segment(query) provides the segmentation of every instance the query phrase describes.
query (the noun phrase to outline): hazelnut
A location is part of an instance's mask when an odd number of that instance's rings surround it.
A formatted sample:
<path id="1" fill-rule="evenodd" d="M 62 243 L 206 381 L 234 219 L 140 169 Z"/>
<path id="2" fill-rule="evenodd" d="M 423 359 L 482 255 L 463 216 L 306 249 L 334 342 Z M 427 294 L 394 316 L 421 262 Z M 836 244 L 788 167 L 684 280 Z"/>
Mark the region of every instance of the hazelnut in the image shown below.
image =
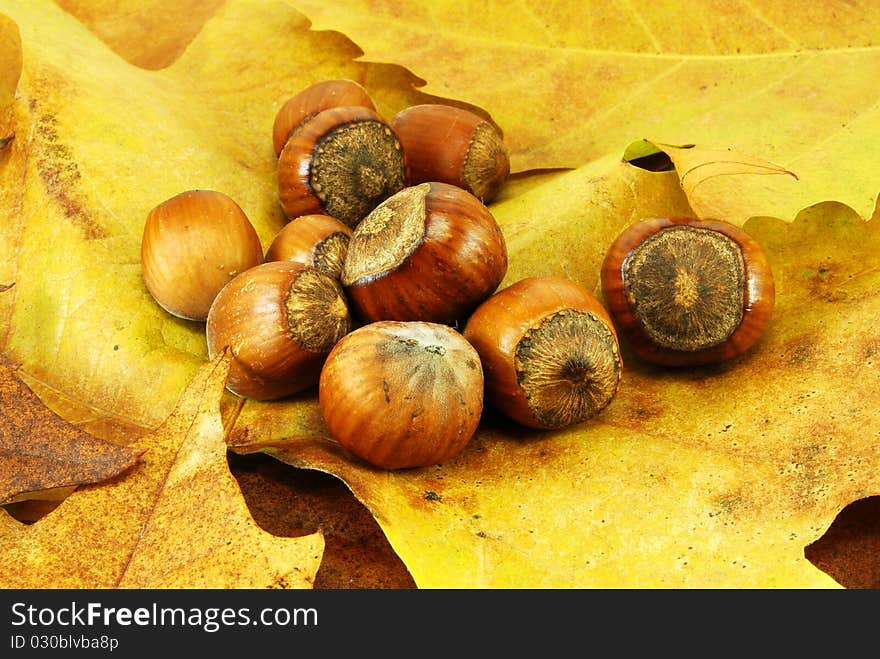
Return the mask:
<path id="1" fill-rule="evenodd" d="M 618 390 L 622 371 L 622 361 L 615 332 L 609 316 L 596 297 L 575 282 L 560 277 L 529 277 L 521 280 L 499 291 L 480 305 L 469 318 L 462 335 L 476 348 L 482 360 L 487 401 L 504 414 L 524 426 L 540 429 L 559 429 L 590 419 L 608 406 Z"/>
<path id="2" fill-rule="evenodd" d="M 318 214 L 299 216 L 286 224 L 274 238 L 265 256 L 265 261 L 296 261 L 316 267 L 336 278 L 340 277 L 345 256 L 352 231 L 350 227 L 330 216 Z"/>
<path id="3" fill-rule="evenodd" d="M 466 189 L 486 204 L 494 199 L 510 174 L 509 156 L 499 129 L 493 124 L 474 113 L 459 107 L 440 104 L 423 104 L 409 107 L 396 114 L 389 122 L 402 144 L 410 172 L 409 185 L 435 181 L 448 183 Z"/>
<path id="4" fill-rule="evenodd" d="M 667 366 L 697 365 L 728 360 L 744 353 L 758 341 L 768 327 L 774 303 L 775 289 L 768 261 L 760 245 L 743 230 L 723 221 L 674 217 L 646 219 L 631 225 L 616 238 L 606 255 L 601 272 L 603 294 L 618 331 L 637 355 L 646 361 Z"/>
<path id="5" fill-rule="evenodd" d="M 273 126 L 273 144 L 276 156 L 280 154 L 291 133 L 319 112 L 333 107 L 346 106 L 361 106 L 376 110 L 374 102 L 367 91 L 359 83 L 346 79 L 335 79 L 318 82 L 304 89 L 286 101 L 276 114 Z"/>
<path id="6" fill-rule="evenodd" d="M 353 227 L 378 204 L 405 186 L 407 176 L 403 150 L 393 130 L 375 111 L 360 106 L 340 106 L 321 111 L 306 122 L 290 136 L 279 157 L 277 168 L 279 197 L 282 208 L 288 218 L 309 214 L 328 214 Z"/>
<path id="7" fill-rule="evenodd" d="M 158 304 L 171 314 L 189 320 L 204 321 L 215 297 L 224 285 L 241 272 L 263 262 L 262 246 L 256 231 L 239 205 L 223 193 L 210 190 L 191 190 L 179 194 L 163 202 L 151 210 L 146 219 L 141 246 L 142 275 L 145 285 Z"/>
<path id="8" fill-rule="evenodd" d="M 355 329 L 336 344 L 325 362 L 319 381 L 319 404 L 330 433 L 343 446 L 356 456 L 375 466 L 386 469 L 398 469 L 433 465 L 454 457 L 468 444 L 478 425 L 482 411 L 483 375 L 479 357 L 471 345 L 456 331 L 445 325 L 416 321 L 380 321 Z"/>
<path id="9" fill-rule="evenodd" d="M 226 388 L 239 396 L 261 400 L 281 398 L 316 385 L 325 358 L 337 341 L 351 329 L 350 317 L 344 296 L 339 284 L 334 278 L 316 268 L 292 261 L 279 261 L 260 264 L 242 273 L 221 290 L 211 307 L 206 324 L 206 335 L 209 357 L 213 358 L 228 345 L 233 356 Z"/>
<path id="10" fill-rule="evenodd" d="M 379 205 L 355 228 L 348 247 L 341 280 L 356 315 L 366 322 L 381 320 L 420 320 L 452 325 L 463 320 L 481 302 L 494 292 L 505 276 L 508 263 L 506 245 L 501 230 L 489 210 L 475 196 L 460 188 L 439 181 L 405 188 Z"/>

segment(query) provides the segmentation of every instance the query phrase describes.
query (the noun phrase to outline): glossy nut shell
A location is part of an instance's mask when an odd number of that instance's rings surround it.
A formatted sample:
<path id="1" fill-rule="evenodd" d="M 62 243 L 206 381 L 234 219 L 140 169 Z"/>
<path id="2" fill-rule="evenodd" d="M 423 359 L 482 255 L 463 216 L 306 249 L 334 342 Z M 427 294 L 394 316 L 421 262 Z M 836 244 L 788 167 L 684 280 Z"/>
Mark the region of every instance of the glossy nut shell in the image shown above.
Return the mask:
<path id="1" fill-rule="evenodd" d="M 608 406 L 618 390 L 623 367 L 615 330 L 608 314 L 597 298 L 578 284 L 563 277 L 527 277 L 497 292 L 478 307 L 470 317 L 462 334 L 477 350 L 483 364 L 487 402 L 523 426 L 539 429 L 559 429 L 590 419 Z"/>
<path id="2" fill-rule="evenodd" d="M 281 152 L 277 165 L 278 199 L 287 218 L 310 214 L 327 214 L 352 227 L 384 200 L 405 187 L 407 178 L 405 158 L 399 141 L 391 128 L 375 111 L 359 106 L 342 106 L 323 110 L 307 121 L 291 135 Z"/>
<path id="3" fill-rule="evenodd" d="M 332 79 L 318 82 L 304 89 L 286 101 L 277 112 L 273 125 L 273 145 L 276 156 L 280 154 L 290 134 L 306 121 L 322 110 L 342 106 L 361 106 L 376 110 L 374 102 L 367 91 L 357 82 L 346 79 Z"/>
<path id="4" fill-rule="evenodd" d="M 381 204 L 355 229 L 350 240 L 341 280 L 356 316 L 365 322 L 380 320 L 420 320 L 452 325 L 463 320 L 481 302 L 494 292 L 505 276 L 508 262 L 506 244 L 500 228 L 486 206 L 465 190 L 445 183 L 432 182 L 406 188 Z"/>
<path id="5" fill-rule="evenodd" d="M 262 248 L 258 234 L 239 205 L 225 194 L 210 190 L 191 190 L 172 197 L 151 210 L 145 223 L 141 246 L 142 275 L 145 285 L 158 304 L 171 314 L 189 320 L 204 321 L 215 297 L 224 285 L 241 272 L 263 261 Z"/>
<path id="6" fill-rule="evenodd" d="M 422 322 L 380 321 L 352 331 L 334 347 L 327 359 L 319 382 L 319 402 L 326 423 L 333 437 L 354 455 L 381 469 L 397 469 L 428 466 L 445 461 L 460 453 L 472 438 L 481 417 L 483 400 L 483 376 L 479 357 L 471 345 L 457 332 L 447 326 Z"/>
<path id="7" fill-rule="evenodd" d="M 330 350 L 351 328 L 350 318 L 344 296 L 337 281 L 322 271 L 296 262 L 282 261 L 262 264 L 252 268 L 233 280 L 219 293 L 210 309 L 206 325 L 206 335 L 209 357 L 213 358 L 228 345 L 233 357 L 226 388 L 239 396 L 261 400 L 277 399 L 299 392 L 317 384 L 321 368 Z"/>
<path id="8" fill-rule="evenodd" d="M 759 244 L 744 230 L 728 222 L 682 217 L 644 219 L 625 229 L 609 247 L 601 272 L 603 296 L 620 335 L 638 356 L 646 361 L 665 366 L 688 366 L 726 361 L 746 353 L 763 336 L 770 322 L 775 299 L 775 286 L 767 257 Z"/>
<path id="9" fill-rule="evenodd" d="M 349 240 L 352 234 L 352 229 L 335 218 L 326 215 L 315 214 L 298 217 L 287 223 L 275 236 L 266 253 L 265 261 L 295 261 L 321 269 L 337 279 L 340 277 Z"/>
<path id="10" fill-rule="evenodd" d="M 409 107 L 396 114 L 390 121 L 402 144 L 408 161 L 410 185 L 434 181 L 444 182 L 466 189 L 487 204 L 494 199 L 510 174 L 509 154 L 500 132 L 495 125 L 472 112 L 455 106 L 439 104 L 422 104 Z"/>

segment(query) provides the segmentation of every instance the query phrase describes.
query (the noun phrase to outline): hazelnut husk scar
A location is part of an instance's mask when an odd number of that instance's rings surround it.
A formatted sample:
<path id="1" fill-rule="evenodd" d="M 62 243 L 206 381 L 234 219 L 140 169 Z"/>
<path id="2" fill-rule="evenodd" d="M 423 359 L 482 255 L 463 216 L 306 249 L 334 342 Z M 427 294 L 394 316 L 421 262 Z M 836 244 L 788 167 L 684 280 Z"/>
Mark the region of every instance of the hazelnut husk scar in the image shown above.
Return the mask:
<path id="1" fill-rule="evenodd" d="M 463 334 L 479 353 L 484 367 L 487 398 L 495 408 L 522 425 L 540 429 L 559 429 L 590 419 L 608 406 L 618 390 L 623 366 L 615 331 L 610 318 L 598 299 L 574 281 L 558 277 L 530 277 L 518 281 L 496 293 L 480 305 L 467 321 Z"/>
<path id="2" fill-rule="evenodd" d="M 351 330 L 351 320 L 346 301 L 338 281 L 321 270 L 295 261 L 274 261 L 261 264 L 242 273 L 223 288 L 212 305 L 206 322 L 206 334 L 209 356 L 213 357 L 228 346 L 234 356 L 227 382 L 227 389 L 240 396 L 260 400 L 270 400 L 284 397 L 316 385 L 325 359 L 337 341 Z"/>
<path id="3" fill-rule="evenodd" d="M 635 223 L 620 234 L 606 255 L 601 274 L 603 293 L 610 312 L 621 334 L 641 358 L 661 365 L 678 366 L 712 363 L 730 359 L 746 352 L 761 338 L 768 326 L 774 305 L 775 288 L 768 261 L 760 245 L 739 227 L 722 221 L 687 218 L 652 218 Z"/>
<path id="4" fill-rule="evenodd" d="M 439 104 L 421 104 L 406 108 L 393 116 L 389 122 L 401 141 L 408 160 L 410 185 L 434 181 L 444 182 L 466 189 L 486 204 L 495 198 L 510 174 L 510 159 L 501 132 L 495 125 L 470 111 L 454 106 Z"/>
<path id="5" fill-rule="evenodd" d="M 320 214 L 311 214 L 295 218 L 283 226 L 274 238 L 265 255 L 265 261 L 296 261 L 316 267 L 336 278 L 340 277 L 348 245 L 352 232 L 351 228 L 335 218 Z"/>
<path id="6" fill-rule="evenodd" d="M 290 136 L 279 157 L 277 168 L 279 199 L 283 210 L 288 218 L 309 214 L 325 214 L 336 218 L 353 228 L 381 202 L 406 186 L 407 173 L 403 149 L 393 130 L 375 111 L 363 106 L 341 106 L 323 110 L 307 121 Z"/>
<path id="7" fill-rule="evenodd" d="M 380 320 L 421 320 L 453 325 L 461 321 L 500 284 L 507 270 L 507 249 L 501 229 L 485 205 L 465 190 L 445 183 L 433 182 L 405 188 L 378 206 L 355 228 L 349 243 L 341 280 L 356 315 L 366 322 Z"/>

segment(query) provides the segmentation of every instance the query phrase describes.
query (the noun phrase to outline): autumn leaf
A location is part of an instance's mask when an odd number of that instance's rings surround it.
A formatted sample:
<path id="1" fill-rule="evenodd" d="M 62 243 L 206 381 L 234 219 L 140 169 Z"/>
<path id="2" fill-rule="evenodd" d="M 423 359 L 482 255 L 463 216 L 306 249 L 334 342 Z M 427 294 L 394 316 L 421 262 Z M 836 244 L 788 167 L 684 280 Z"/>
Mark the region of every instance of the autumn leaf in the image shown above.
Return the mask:
<path id="1" fill-rule="evenodd" d="M 225 353 L 201 368 L 183 395 L 176 410 L 157 431 L 141 439 L 135 447 L 146 451 L 143 461 L 128 474 L 109 483 L 80 488 L 45 517 L 29 526 L 17 526 L 6 518 L 0 535 L 0 581 L 5 587 L 52 588 L 235 588 L 310 588 L 324 547 L 320 532 L 301 538 L 276 538 L 256 526 L 226 463 L 226 448 L 219 416 L 219 400 L 224 390 L 230 359 Z"/>
<path id="2" fill-rule="evenodd" d="M 722 218 L 729 222 L 741 225 L 756 213 L 754 209 L 772 207 L 778 191 L 767 185 L 762 176 L 788 176 L 793 181 L 799 181 L 797 174 L 769 161 L 730 149 L 709 148 L 696 145 L 684 145 L 678 146 L 641 140 L 628 146 L 623 159 L 633 162 L 663 154 L 678 173 L 681 185 L 696 216 L 703 219 Z"/>
<path id="3" fill-rule="evenodd" d="M 191 14 L 176 27 L 166 4 L 152 1 L 154 42 L 125 39 L 143 29 L 129 1 L 91 13 L 89 2 L 0 3 L 21 33 L 22 67 L 12 111 L 16 136 L 0 159 L 0 283 L 16 283 L 0 300 L 0 344 L 51 409 L 106 440 L 137 436 L 148 442 L 207 358 L 203 325 L 168 317 L 142 285 L 138 258 L 144 218 L 153 205 L 187 188 L 217 188 L 240 202 L 266 246 L 285 221 L 277 204 L 271 131 L 274 113 L 290 94 L 321 78 L 349 77 L 365 83 L 385 116 L 426 98 L 475 105 L 503 126 L 517 172 L 491 207 L 507 238 L 511 264 L 503 286 L 530 274 L 562 274 L 598 293 L 598 268 L 611 241 L 626 225 L 648 215 L 704 214 L 704 195 L 767 246 L 778 283 L 777 309 L 769 333 L 753 352 L 727 365 L 670 372 L 645 366 L 626 351 L 623 387 L 610 408 L 593 422 L 555 433 L 526 432 L 487 412 L 478 436 L 459 458 L 441 466 L 395 474 L 366 468 L 328 438 L 313 390 L 272 404 L 221 396 L 220 407 L 230 448 L 241 453 L 262 451 L 292 465 L 334 474 L 368 507 L 419 587 L 602 586 L 835 586 L 805 559 L 804 550 L 848 503 L 878 493 L 876 332 L 878 271 L 876 202 L 880 179 L 870 160 L 879 143 L 876 91 L 869 83 L 878 58 L 858 5 L 824 4 L 805 13 L 762 1 L 723 16 L 696 5 L 686 21 L 661 4 L 640 6 L 623 15 L 597 3 L 552 3 L 520 13 L 499 2 L 479 5 L 488 21 L 453 21 L 453 3 L 345 5 L 235 0 L 182 7 Z M 717 175 L 692 187 L 683 171 L 651 172 L 624 161 L 627 145 L 646 138 L 664 144 L 697 144 L 709 163 L 728 150 L 796 172 L 797 176 Z M 157 534 L 149 541 L 159 557 L 176 551 L 183 539 Z M 74 502 L 107 486 L 86 486 L 56 510 L 73 510 Z M 7 537 L 23 538 L 16 523 L 2 522 Z M 149 469 L 149 461 L 125 476 L 121 484 Z M 768 187 L 743 193 L 747 178 Z M 25 532 L 56 519 L 52 512 Z"/>
<path id="4" fill-rule="evenodd" d="M 13 139 L 14 135 L 12 123 L 12 108 L 22 65 L 21 56 L 21 39 L 17 25 L 8 17 L 0 15 L 0 152 Z"/>
<path id="5" fill-rule="evenodd" d="M 47 408 L 25 383 L 21 381 L 14 366 L 0 354 L 0 502 L 7 503 L 20 494 L 98 482 L 119 474 L 132 466 L 140 455 L 138 451 L 95 438 L 69 424 Z"/>
<path id="6" fill-rule="evenodd" d="M 405 565 L 390 546 L 383 532 L 370 513 L 351 493 L 347 486 L 340 479 L 312 469 L 296 469 L 263 453 L 244 455 L 229 453 L 230 469 L 238 482 L 256 522 L 273 535 L 285 537 L 301 537 L 320 529 L 326 542 L 313 588 L 318 589 L 413 589 L 415 585 Z"/>
<path id="7" fill-rule="evenodd" d="M 278 436 L 281 422 L 265 408 L 252 407 L 236 418 L 247 434 L 237 450 L 263 450 L 292 465 L 323 470 L 341 477 L 373 513 L 420 587 L 832 587 L 834 582 L 804 559 L 804 547 L 819 538 L 847 503 L 880 492 L 880 386 L 877 357 L 880 341 L 870 319 L 880 314 L 877 217 L 866 223 L 845 205 L 830 203 L 804 210 L 791 224 L 773 218 L 752 219 L 745 228 L 767 248 L 777 283 L 777 302 L 770 334 L 751 354 L 723 366 L 668 371 L 643 365 L 627 351 L 621 390 L 607 411 L 593 421 L 561 432 L 529 433 L 488 414 L 476 439 L 459 458 L 439 467 L 385 475 L 353 461 L 320 427 L 320 413 L 301 401 L 289 403 L 288 428 L 298 425 L 296 434 Z M 551 241 L 559 230 L 550 220 L 565 217 L 564 227 L 592 227 L 597 242 L 568 238 L 580 251 L 560 266 L 595 290 L 600 259 L 615 228 L 593 223 L 602 212 L 570 200 L 533 217 L 521 249 L 514 242 L 511 261 L 519 268 L 510 280 L 548 270 L 543 246 L 530 253 L 525 245 Z M 556 199 L 560 190 L 591 189 L 590 199 L 617 199 L 613 225 L 653 211 L 650 199 L 674 198 L 675 173 L 655 174 L 620 164 L 604 180 L 584 171 L 561 175 L 520 200 L 529 207 L 529 197 Z M 495 208 L 504 229 L 523 216 L 509 202 Z M 547 249 L 548 253 L 566 243 L 562 235 Z M 577 258 L 591 265 L 575 271 Z"/>
<path id="8" fill-rule="evenodd" d="M 23 34 L 24 64 L 14 109 L 19 138 L 10 144 L 0 166 L 0 204 L 11 221 L 0 224 L 0 283 L 17 282 L 13 294 L 0 301 L 0 332 L 5 350 L 40 387 L 39 396 L 65 408 L 65 418 L 74 423 L 89 422 L 98 436 L 113 439 L 155 427 L 167 416 L 184 386 L 207 356 L 203 326 L 169 317 L 151 299 L 140 276 L 139 247 L 146 215 L 158 203 L 186 189 L 204 188 L 224 191 L 244 209 L 266 247 L 285 221 L 277 199 L 271 132 L 275 113 L 288 97 L 316 79 L 345 76 L 368 83 L 383 111 L 425 98 L 409 90 L 412 76 L 395 67 L 369 67 L 352 62 L 357 51 L 342 38 L 311 34 L 304 18 L 283 3 L 229 2 L 218 8 L 172 65 L 158 71 L 141 69 L 120 58 L 73 17 L 51 2 L 3 3 L 0 10 L 11 16 Z M 251 45 L 237 54 L 217 44 L 246 43 Z M 122 4 L 116 16 L 127 16 Z"/>
<path id="9" fill-rule="evenodd" d="M 57 0 L 56 4 L 88 26 L 93 33 L 100 38 L 128 62 L 145 69 L 158 70 L 173 63 L 186 49 L 202 28 L 205 22 L 224 4 L 223 0 L 178 0 L 172 3 L 165 0 Z"/>
<path id="10" fill-rule="evenodd" d="M 622 149 L 634 139 L 646 138 L 670 144 L 712 145 L 767 159 L 799 175 L 797 187 L 781 176 L 765 180 L 771 205 L 753 205 L 754 213 L 791 219 L 801 208 L 827 200 L 842 201 L 865 217 L 871 215 L 880 185 L 880 171 L 869 164 L 871 150 L 865 145 L 880 143 L 880 108 L 877 91 L 868 83 L 880 67 L 880 55 L 872 20 L 877 8 L 871 0 L 834 0 L 806 8 L 797 0 L 761 0 L 745 3 L 690 3 L 684 16 L 679 7 L 663 3 L 549 2 L 527 8 L 504 2 L 484 2 L 471 11 L 479 20 L 461 20 L 461 3 L 436 1 L 429 6 L 398 0 L 347 2 L 342 12 L 332 3 L 315 0 L 288 0 L 311 19 L 314 29 L 343 32 L 364 51 L 362 61 L 400 63 L 425 80 L 424 92 L 449 96 L 486 108 L 505 131 L 514 171 L 559 167 L 576 167 Z"/>

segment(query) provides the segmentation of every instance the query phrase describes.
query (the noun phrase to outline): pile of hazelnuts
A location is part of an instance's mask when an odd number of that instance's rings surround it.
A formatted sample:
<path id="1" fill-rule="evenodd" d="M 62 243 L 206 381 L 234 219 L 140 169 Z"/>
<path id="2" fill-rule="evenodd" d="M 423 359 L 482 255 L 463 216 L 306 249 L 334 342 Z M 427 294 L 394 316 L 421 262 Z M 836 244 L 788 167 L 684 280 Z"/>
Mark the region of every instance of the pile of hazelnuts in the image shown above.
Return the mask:
<path id="1" fill-rule="evenodd" d="M 438 464 L 459 454 L 475 433 L 486 403 L 528 429 L 560 429 L 589 420 L 607 407 L 619 389 L 623 364 L 618 339 L 620 331 L 638 357 L 659 365 L 692 365 L 730 359 L 748 350 L 766 330 L 773 306 L 773 280 L 763 251 L 745 232 L 726 222 L 683 218 L 655 218 L 634 223 L 613 242 L 600 274 L 605 304 L 574 280 L 555 276 L 527 277 L 498 290 L 509 266 L 505 238 L 488 207 L 510 175 L 509 157 L 499 128 L 473 112 L 451 105 L 429 104 L 407 107 L 386 122 L 363 86 L 349 80 L 326 80 L 299 92 L 279 109 L 273 127 L 279 200 L 287 221 L 265 252 L 243 209 L 221 191 L 189 190 L 159 204 L 146 217 L 141 253 L 144 284 L 160 306 L 177 317 L 204 322 L 209 358 L 228 348 L 233 357 L 226 388 L 238 396 L 265 401 L 284 398 L 317 386 L 321 412 L 331 435 L 354 456 L 382 469 L 398 469 Z"/>

